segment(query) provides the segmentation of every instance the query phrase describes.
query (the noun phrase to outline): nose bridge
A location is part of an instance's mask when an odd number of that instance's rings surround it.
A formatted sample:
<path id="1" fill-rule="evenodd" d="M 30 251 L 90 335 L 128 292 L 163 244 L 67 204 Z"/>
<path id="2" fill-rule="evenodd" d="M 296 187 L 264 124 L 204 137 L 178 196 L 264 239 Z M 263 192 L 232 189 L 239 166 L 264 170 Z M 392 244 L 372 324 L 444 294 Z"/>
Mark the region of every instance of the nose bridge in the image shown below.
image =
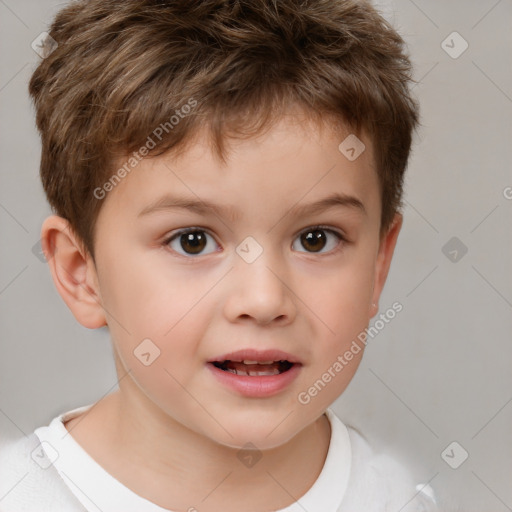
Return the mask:
<path id="1" fill-rule="evenodd" d="M 247 237 L 237 246 L 232 277 L 234 281 L 230 306 L 230 316 L 250 316 L 259 322 L 266 323 L 276 318 L 285 317 L 291 318 L 294 311 L 294 303 L 291 297 L 292 293 L 289 287 L 284 255 L 280 253 L 280 247 L 269 247 L 270 237 L 260 239 L 262 243 L 258 242 L 254 237 Z"/>

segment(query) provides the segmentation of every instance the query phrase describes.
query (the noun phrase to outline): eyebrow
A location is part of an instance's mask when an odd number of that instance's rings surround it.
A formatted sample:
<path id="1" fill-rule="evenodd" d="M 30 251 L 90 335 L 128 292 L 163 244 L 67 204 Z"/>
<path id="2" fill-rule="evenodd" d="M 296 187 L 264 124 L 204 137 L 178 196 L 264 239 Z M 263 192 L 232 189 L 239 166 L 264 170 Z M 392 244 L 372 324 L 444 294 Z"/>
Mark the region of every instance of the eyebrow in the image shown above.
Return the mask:
<path id="1" fill-rule="evenodd" d="M 240 214 L 233 206 L 219 205 L 206 200 L 196 200 L 165 195 L 139 212 L 138 217 L 150 214 L 156 212 L 177 209 L 185 209 L 203 215 L 207 215 L 212 213 L 229 218 L 234 221 L 240 218 Z M 367 213 L 364 204 L 357 197 L 345 194 L 334 193 L 318 201 L 304 205 L 294 207 L 288 213 L 297 216 L 313 215 L 335 207 L 344 207 L 352 209 L 366 215 Z"/>

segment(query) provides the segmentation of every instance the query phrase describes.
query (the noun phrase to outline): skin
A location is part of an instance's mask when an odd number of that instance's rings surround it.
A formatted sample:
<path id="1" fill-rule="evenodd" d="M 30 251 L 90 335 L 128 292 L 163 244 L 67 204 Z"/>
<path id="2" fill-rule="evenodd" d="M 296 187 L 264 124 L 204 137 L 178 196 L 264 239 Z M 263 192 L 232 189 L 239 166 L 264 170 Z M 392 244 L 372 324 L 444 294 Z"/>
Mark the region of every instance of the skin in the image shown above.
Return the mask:
<path id="1" fill-rule="evenodd" d="M 42 226 L 42 242 L 57 289 L 80 324 L 92 329 L 108 325 L 112 340 L 120 389 L 102 399 L 88 412 L 65 424 L 73 437 L 106 470 L 133 491 L 160 506 L 174 510 L 226 511 L 243 510 L 252 512 L 284 508 L 308 491 L 322 470 L 330 441 L 330 427 L 324 412 L 347 387 L 361 360 L 363 349 L 307 404 L 298 403 L 298 393 L 305 391 L 342 355 L 375 315 L 402 222 L 398 212 L 389 230 L 380 236 L 381 201 L 370 139 L 361 135 L 367 149 L 352 163 L 337 148 L 350 131 L 338 128 L 336 133 L 327 125 L 315 126 L 298 113 L 281 118 L 264 134 L 248 140 L 232 142 L 226 167 L 210 151 L 206 134 L 198 134 L 195 143 L 179 159 L 167 154 L 142 162 L 104 198 L 95 230 L 95 262 L 83 249 L 63 218 L 53 215 Z M 258 349 L 277 348 L 296 355 L 303 363 L 298 377 L 282 392 L 267 398 L 246 398 L 219 383 L 205 365 L 207 360 L 227 352 L 249 347 Z M 190 199 L 209 200 L 221 205 L 231 205 L 240 216 L 236 219 L 175 209 L 163 210 L 138 217 L 138 213 L 167 192 Z M 353 207 L 341 206 L 303 217 L 287 214 L 290 209 L 322 199 L 335 191 L 357 197 L 364 204 L 365 214 Z M 165 238 L 188 226 L 206 230 L 207 244 L 199 255 L 186 255 L 191 246 L 181 244 L 179 236 L 166 247 Z M 346 235 L 347 241 L 340 241 L 329 231 L 324 230 L 326 245 L 315 250 L 301 242 L 300 234 L 321 223 Z M 234 249 L 249 235 L 264 249 L 252 264 L 243 260 Z M 132 352 L 147 337 L 160 349 L 160 356 L 147 367 Z M 240 462 L 237 452 L 250 441 L 263 457 L 250 469 Z"/>

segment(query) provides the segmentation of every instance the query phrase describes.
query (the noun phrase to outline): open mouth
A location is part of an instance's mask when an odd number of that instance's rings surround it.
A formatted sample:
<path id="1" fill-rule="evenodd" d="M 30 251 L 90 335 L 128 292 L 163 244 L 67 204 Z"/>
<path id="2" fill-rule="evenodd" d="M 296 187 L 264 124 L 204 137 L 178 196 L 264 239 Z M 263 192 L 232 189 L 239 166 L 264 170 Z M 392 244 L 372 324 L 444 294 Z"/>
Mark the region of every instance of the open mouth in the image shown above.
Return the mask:
<path id="1" fill-rule="evenodd" d="M 295 365 L 287 360 L 271 361 L 264 361 L 260 362 L 248 360 L 240 361 L 225 360 L 221 362 L 217 361 L 212 362 L 211 364 L 224 371 L 243 376 L 270 376 L 280 374 L 286 372 Z"/>

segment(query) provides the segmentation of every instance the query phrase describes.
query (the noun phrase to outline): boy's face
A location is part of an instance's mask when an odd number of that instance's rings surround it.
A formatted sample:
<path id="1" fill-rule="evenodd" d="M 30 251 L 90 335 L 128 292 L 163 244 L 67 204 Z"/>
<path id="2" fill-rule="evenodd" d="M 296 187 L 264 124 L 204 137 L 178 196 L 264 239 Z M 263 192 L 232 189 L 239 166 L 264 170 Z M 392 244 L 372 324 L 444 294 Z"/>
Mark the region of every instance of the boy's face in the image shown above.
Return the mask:
<path id="1" fill-rule="evenodd" d="M 249 442 L 264 450 L 280 445 L 314 422 L 348 385 L 361 359 L 362 349 L 315 394 L 308 391 L 350 347 L 374 315 L 394 247 L 401 222 L 379 246 L 381 200 L 370 140 L 365 139 L 366 149 L 355 161 L 349 161 L 337 147 L 350 132 L 317 129 L 300 118 L 285 118 L 258 139 L 235 142 L 226 167 L 219 164 L 202 138 L 177 160 L 168 154 L 143 161 L 105 197 L 95 231 L 96 264 L 93 268 L 102 307 L 113 340 L 120 377 L 129 369 L 130 373 L 119 384 L 127 408 L 151 413 L 165 424 L 183 426 L 226 446 L 240 447 Z M 279 377 L 239 377 L 214 368 L 211 361 L 241 349 L 284 351 L 301 363 Z M 170 198 L 216 204 L 227 212 L 217 214 L 163 206 Z M 299 214 L 294 211 L 335 195 L 353 198 L 340 205 Z M 250 383 L 245 392 L 235 386 L 251 378 L 278 382 L 266 394 Z M 179 229 L 196 228 L 196 235 L 178 236 L 166 243 Z M 335 231 L 347 239 L 338 240 Z"/>

